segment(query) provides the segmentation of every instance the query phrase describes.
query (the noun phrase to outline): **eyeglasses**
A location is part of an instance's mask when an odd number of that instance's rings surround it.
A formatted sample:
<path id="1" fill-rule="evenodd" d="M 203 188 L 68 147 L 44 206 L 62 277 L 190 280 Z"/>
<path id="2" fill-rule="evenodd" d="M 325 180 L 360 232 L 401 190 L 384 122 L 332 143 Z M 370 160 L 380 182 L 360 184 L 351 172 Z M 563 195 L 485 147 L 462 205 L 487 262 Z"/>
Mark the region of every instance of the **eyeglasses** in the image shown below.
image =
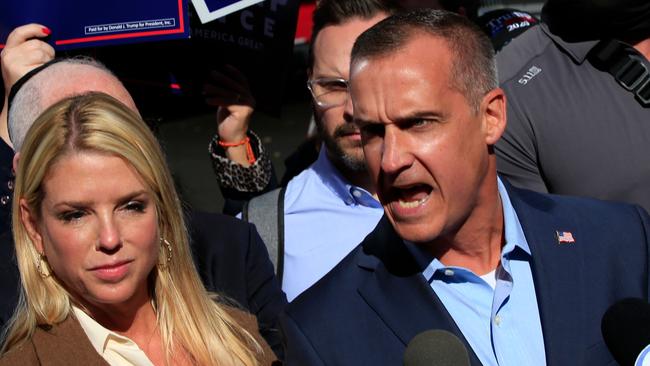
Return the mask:
<path id="1" fill-rule="evenodd" d="M 342 105 L 346 103 L 348 96 L 348 81 L 341 78 L 319 78 L 307 81 L 307 86 L 311 93 L 313 98 L 317 105 L 323 108 L 327 108 Z"/>

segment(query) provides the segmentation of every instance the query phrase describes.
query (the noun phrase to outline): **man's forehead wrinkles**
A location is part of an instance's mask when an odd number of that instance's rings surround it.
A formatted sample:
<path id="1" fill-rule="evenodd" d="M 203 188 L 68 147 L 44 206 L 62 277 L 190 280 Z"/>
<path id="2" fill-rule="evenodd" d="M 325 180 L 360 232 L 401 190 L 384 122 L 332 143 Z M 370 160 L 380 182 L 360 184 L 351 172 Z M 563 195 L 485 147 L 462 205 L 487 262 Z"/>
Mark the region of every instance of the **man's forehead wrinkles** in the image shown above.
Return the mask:
<path id="1" fill-rule="evenodd" d="M 336 62 L 335 57 L 329 56 L 323 60 L 315 61 L 313 69 L 313 75 L 316 77 L 341 77 L 347 79 L 349 73 L 348 66 L 347 62 Z"/>

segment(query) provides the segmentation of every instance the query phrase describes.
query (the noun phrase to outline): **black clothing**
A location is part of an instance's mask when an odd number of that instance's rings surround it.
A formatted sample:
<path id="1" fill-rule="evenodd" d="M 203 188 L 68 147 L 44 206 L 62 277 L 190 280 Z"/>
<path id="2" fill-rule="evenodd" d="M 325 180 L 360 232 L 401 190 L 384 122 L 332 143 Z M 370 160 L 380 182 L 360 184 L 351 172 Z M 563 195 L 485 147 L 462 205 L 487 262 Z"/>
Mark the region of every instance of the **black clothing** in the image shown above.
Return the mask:
<path id="1" fill-rule="evenodd" d="M 13 149 L 5 143 L 5 141 L 0 138 L 0 234 L 11 231 L 11 215 L 14 181 L 14 177 L 12 169 L 14 153 Z"/>
<path id="2" fill-rule="evenodd" d="M 552 32 L 566 40 L 581 41 L 611 38 L 628 41 L 638 41 L 647 38 L 650 33 L 650 3 L 646 0 L 547 0 L 542 11 L 542 20 L 547 23 Z"/>

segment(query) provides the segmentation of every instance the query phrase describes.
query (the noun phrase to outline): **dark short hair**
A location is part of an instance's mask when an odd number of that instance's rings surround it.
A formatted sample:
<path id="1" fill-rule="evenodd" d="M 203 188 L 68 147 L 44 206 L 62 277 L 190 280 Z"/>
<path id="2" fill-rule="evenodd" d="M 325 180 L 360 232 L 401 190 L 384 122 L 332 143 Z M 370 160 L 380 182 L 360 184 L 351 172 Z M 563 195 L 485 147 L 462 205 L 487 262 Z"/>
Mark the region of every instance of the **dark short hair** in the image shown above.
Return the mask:
<path id="1" fill-rule="evenodd" d="M 322 29 L 327 26 L 340 25 L 353 18 L 369 19 L 380 13 L 392 14 L 401 9 L 396 0 L 320 0 L 314 11 L 313 15 L 312 40 L 309 53 L 309 66 L 312 67 L 314 60 L 314 45 L 316 38 Z"/>
<path id="2" fill-rule="evenodd" d="M 451 74 L 451 86 L 462 93 L 476 112 L 484 95 L 498 86 L 495 57 L 492 45 L 488 37 L 474 24 L 466 18 L 457 14 L 441 10 L 419 9 L 408 12 L 398 13 L 376 24 L 358 37 L 352 49 L 351 58 L 352 64 L 361 59 L 376 58 L 391 54 L 403 48 L 415 35 L 425 34 L 444 39 L 452 52 L 453 58 Z"/>

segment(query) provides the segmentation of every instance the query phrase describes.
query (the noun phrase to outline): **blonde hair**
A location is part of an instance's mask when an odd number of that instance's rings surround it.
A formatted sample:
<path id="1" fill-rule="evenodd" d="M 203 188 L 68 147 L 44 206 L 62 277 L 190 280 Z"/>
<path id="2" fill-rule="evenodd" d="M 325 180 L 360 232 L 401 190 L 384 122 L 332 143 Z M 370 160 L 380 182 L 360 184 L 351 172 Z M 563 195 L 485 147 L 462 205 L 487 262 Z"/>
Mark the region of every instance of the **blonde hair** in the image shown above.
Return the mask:
<path id="1" fill-rule="evenodd" d="M 9 325 L 2 353 L 28 340 L 38 325 L 53 325 L 61 322 L 71 315 L 71 297 L 54 275 L 44 279 L 40 276 L 37 266 L 39 256 L 20 218 L 19 199 L 25 199 L 31 211 L 38 215 L 43 197 L 42 184 L 50 166 L 63 156 L 71 152 L 86 151 L 99 152 L 121 157 L 136 170 L 154 199 L 159 225 L 159 234 L 171 244 L 173 255 L 171 261 L 167 261 L 168 250 L 161 245 L 158 263 L 154 268 L 150 277 L 153 284 L 152 296 L 154 300 L 166 358 L 169 362 L 176 346 L 180 346 L 189 353 L 197 365 L 256 365 L 261 357 L 262 350 L 251 334 L 246 331 L 211 297 L 202 284 L 192 261 L 181 205 L 160 146 L 150 130 L 137 114 L 110 96 L 100 93 L 89 93 L 68 98 L 50 107 L 36 121 L 27 134 L 22 150 L 16 175 L 15 196 L 13 207 L 13 228 L 17 259 L 22 286 L 18 307 Z"/>

